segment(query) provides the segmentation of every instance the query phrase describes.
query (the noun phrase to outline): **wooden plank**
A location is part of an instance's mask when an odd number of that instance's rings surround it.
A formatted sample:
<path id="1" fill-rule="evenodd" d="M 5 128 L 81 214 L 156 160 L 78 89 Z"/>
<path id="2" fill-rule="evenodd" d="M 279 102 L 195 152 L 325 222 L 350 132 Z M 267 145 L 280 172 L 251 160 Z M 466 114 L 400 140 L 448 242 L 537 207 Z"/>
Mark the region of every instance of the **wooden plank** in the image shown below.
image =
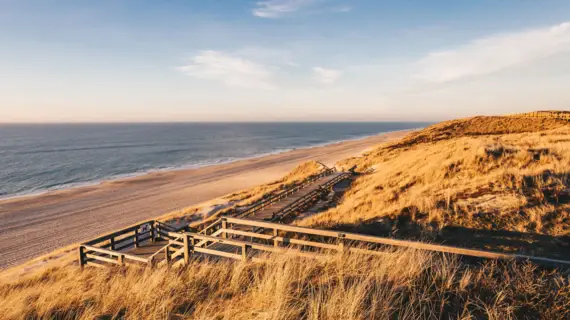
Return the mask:
<path id="1" fill-rule="evenodd" d="M 317 229 L 306 228 L 304 227 L 299 227 L 274 223 L 257 221 L 247 220 L 228 217 L 228 222 L 240 225 L 244 225 L 258 227 L 272 229 L 276 229 L 282 231 L 286 231 L 316 235 L 332 237 L 338 237 L 341 232 Z"/>
<path id="2" fill-rule="evenodd" d="M 115 243 L 119 242 L 124 241 L 124 240 L 134 236 L 135 232 L 138 228 L 137 229 L 131 230 L 116 236 L 114 238 Z"/>
<path id="3" fill-rule="evenodd" d="M 495 259 L 511 259 L 528 260 L 543 264 L 570 266 L 570 261 L 566 261 L 546 258 L 521 255 L 517 255 L 486 251 L 439 245 L 404 240 L 400 240 L 363 235 L 351 233 L 338 232 L 300 227 L 291 226 L 279 224 L 246 220 L 233 218 L 227 218 L 228 222 L 240 225 L 245 225 L 285 231 L 314 235 L 342 238 L 347 240 L 351 240 L 395 246 L 446 253 L 455 254 L 480 258 Z"/>
<path id="4" fill-rule="evenodd" d="M 172 259 L 173 259 L 184 254 L 184 249 L 186 248 L 181 248 L 176 251 L 170 254 Z"/>
<path id="5" fill-rule="evenodd" d="M 85 247 L 86 251 L 92 251 L 106 254 L 110 255 L 119 256 L 121 253 L 105 249 L 103 249 L 88 245 L 82 245 Z"/>
<path id="6" fill-rule="evenodd" d="M 173 240 L 169 240 L 170 245 L 171 244 L 174 244 L 180 246 L 184 246 L 184 243 L 179 241 Z"/>
<path id="7" fill-rule="evenodd" d="M 104 235 L 88 241 L 83 244 L 89 245 L 93 245 L 98 243 L 118 236 L 128 232 L 134 231 L 134 230 L 139 228 L 144 225 L 149 224 L 151 224 L 155 222 L 155 220 L 150 220 L 145 222 L 134 225 L 114 232 L 110 233 Z"/>
<path id="8" fill-rule="evenodd" d="M 183 234 L 185 233 L 175 232 L 167 232 L 169 233 L 165 233 L 171 238 L 173 239 L 171 240 L 179 240 L 183 238 Z"/>
<path id="9" fill-rule="evenodd" d="M 152 236 L 149 231 L 149 235 L 145 237 L 140 237 L 139 236 L 138 241 L 141 242 L 148 240 L 152 238 Z"/>
<path id="10" fill-rule="evenodd" d="M 326 169 L 319 174 L 304 181 L 300 184 L 272 197 L 257 204 L 245 211 L 236 215 L 243 218 L 269 206 L 275 203 L 282 202 L 281 200 L 286 198 L 290 195 L 297 193 L 301 190 L 312 184 L 319 186 L 314 182 L 318 182 L 321 179 L 328 176 L 332 175 L 336 173 L 336 171 L 332 169 Z M 265 211 L 275 211 L 275 208 L 272 208 Z M 263 215 L 267 215 L 267 212 L 260 214 Z M 260 216 L 257 213 L 256 216 Z M 311 187 L 314 188 L 315 186 Z"/>
<path id="11" fill-rule="evenodd" d="M 110 263 L 115 264 L 120 264 L 118 261 L 118 260 L 113 259 L 100 256 L 94 254 L 90 254 L 89 253 L 85 254 L 85 257 L 92 259 L 93 259 Z"/>
<path id="12" fill-rule="evenodd" d="M 127 254 L 123 254 L 125 259 L 127 259 L 136 261 L 146 263 L 148 263 L 148 260 L 145 258 L 140 257 L 132 255 Z"/>
<path id="13" fill-rule="evenodd" d="M 268 240 L 272 240 L 277 241 L 283 243 L 287 243 L 299 245 L 304 245 L 311 246 L 319 248 L 337 250 L 338 246 L 336 245 L 317 242 L 297 239 L 268 235 L 251 232 L 243 231 L 239 230 L 227 229 L 226 232 L 232 234 L 250 237 Z"/>
<path id="14" fill-rule="evenodd" d="M 199 242 L 194 246 L 204 247 L 203 246 L 209 242 L 208 240 L 203 240 Z M 222 229 L 220 229 L 210 235 L 211 237 L 215 237 L 222 233 Z"/>
<path id="15" fill-rule="evenodd" d="M 213 250 L 199 247 L 195 247 L 194 250 L 196 252 L 213 255 L 218 256 L 239 260 L 243 259 L 241 254 L 237 254 L 229 253 L 221 251 Z"/>

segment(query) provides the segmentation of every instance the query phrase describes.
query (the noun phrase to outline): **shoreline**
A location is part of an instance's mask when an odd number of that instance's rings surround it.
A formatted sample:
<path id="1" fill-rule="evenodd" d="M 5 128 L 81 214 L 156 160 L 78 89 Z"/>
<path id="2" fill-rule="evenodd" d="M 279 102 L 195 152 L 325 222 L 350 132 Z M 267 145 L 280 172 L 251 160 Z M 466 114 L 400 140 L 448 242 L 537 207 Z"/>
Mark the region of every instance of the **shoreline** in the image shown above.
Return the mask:
<path id="1" fill-rule="evenodd" d="M 324 147 L 341 143 L 361 140 L 381 135 L 402 132 L 411 132 L 420 128 L 407 129 L 383 132 L 375 133 L 377 134 L 359 136 L 347 139 L 337 140 L 332 140 L 327 142 L 303 146 L 277 150 L 272 152 L 262 153 L 246 157 L 232 159 L 226 161 L 214 162 L 203 164 L 191 164 L 161 168 L 150 169 L 145 171 L 120 174 L 111 176 L 97 180 L 72 183 L 68 184 L 64 184 L 54 187 L 41 190 L 18 193 L 4 196 L 0 196 L 0 204 L 5 201 L 16 200 L 31 197 L 35 197 L 57 192 L 80 188 L 98 186 L 110 182 L 114 182 L 151 175 L 156 173 L 167 172 L 171 172 L 198 169 L 214 166 L 229 164 L 241 161 L 257 159 L 269 156 L 277 155 L 298 150 L 309 150 L 313 148 Z"/>
<path id="2" fill-rule="evenodd" d="M 171 212 L 189 207 L 242 190 L 277 180 L 301 163 L 312 160 L 320 161 L 330 166 L 340 160 L 359 155 L 375 146 L 401 138 L 413 130 L 407 130 L 380 134 L 370 137 L 296 150 L 223 164 L 212 165 L 199 168 L 161 171 L 134 177 L 103 182 L 95 185 L 52 191 L 39 195 L 0 200 L 0 270 L 23 263 L 39 256 L 53 251 L 141 221 L 154 218 Z"/>

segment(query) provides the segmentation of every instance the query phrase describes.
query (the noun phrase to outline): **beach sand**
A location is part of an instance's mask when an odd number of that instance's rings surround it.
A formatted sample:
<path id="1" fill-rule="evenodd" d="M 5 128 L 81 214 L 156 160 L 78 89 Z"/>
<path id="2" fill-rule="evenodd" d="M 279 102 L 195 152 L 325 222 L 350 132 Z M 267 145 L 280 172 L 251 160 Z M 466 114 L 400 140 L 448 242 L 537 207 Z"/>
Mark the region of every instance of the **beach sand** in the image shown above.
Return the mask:
<path id="1" fill-rule="evenodd" d="M 332 165 L 339 160 L 358 155 L 374 146 L 390 140 L 399 139 L 410 131 L 400 131 L 357 140 L 352 140 L 320 147 L 301 149 L 268 156 L 201 168 L 150 173 L 142 176 L 104 182 L 97 185 L 50 192 L 43 194 L 0 201 L 0 269 L 22 263 L 40 255 L 122 228 L 140 221 L 154 218 L 169 212 L 187 207 L 243 189 L 270 182 L 280 178 L 300 163 L 310 160 L 320 161 L 328 165 Z"/>

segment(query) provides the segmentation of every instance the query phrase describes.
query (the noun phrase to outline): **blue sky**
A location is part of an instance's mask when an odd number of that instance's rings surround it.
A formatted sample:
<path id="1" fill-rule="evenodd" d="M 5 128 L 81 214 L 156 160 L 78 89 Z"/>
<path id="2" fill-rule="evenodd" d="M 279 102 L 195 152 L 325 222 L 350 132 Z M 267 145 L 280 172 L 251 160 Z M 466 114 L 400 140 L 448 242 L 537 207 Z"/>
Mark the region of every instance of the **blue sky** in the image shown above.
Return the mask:
<path id="1" fill-rule="evenodd" d="M 570 2 L 555 0 L 448 1 L 292 0 L 243 1 L 239 0 L 134 1 L 52 1 L 0 0 L 0 122 L 109 122 L 150 121 L 304 121 L 437 120 L 480 114 L 498 114 L 544 109 L 570 110 Z"/>

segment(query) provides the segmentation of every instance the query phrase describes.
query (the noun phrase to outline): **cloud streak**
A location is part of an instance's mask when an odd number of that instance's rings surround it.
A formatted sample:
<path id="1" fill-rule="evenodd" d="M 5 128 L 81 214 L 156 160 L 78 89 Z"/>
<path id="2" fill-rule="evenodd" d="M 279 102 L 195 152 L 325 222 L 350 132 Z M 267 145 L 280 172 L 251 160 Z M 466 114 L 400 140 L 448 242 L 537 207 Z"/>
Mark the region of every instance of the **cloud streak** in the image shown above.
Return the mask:
<path id="1" fill-rule="evenodd" d="M 342 72 L 338 70 L 328 69 L 320 67 L 314 67 L 313 70 L 314 75 L 314 79 L 318 82 L 324 84 L 332 84 L 338 81 L 342 75 Z"/>
<path id="2" fill-rule="evenodd" d="M 430 53 L 417 63 L 419 70 L 415 76 L 419 79 L 435 83 L 442 83 L 455 81 L 473 77 L 491 74 L 510 68 L 526 64 L 563 52 L 570 51 L 570 21 L 554 26 L 515 33 L 497 35 L 475 40 L 468 44 L 454 49 Z"/>
<path id="3" fill-rule="evenodd" d="M 269 67 L 252 61 L 223 52 L 210 50 L 206 51 L 202 51 L 198 54 L 190 59 L 190 63 L 178 68 L 185 74 L 196 78 L 212 80 L 220 82 L 229 87 L 254 88 L 259 89 L 270 90 L 275 88 L 272 79 L 272 73 Z"/>
<path id="4" fill-rule="evenodd" d="M 252 15 L 262 18 L 279 18 L 302 10 L 311 9 L 320 11 L 343 12 L 351 11 L 351 7 L 347 5 L 334 6 L 329 6 L 330 0 L 268 0 L 264 1 L 260 1 L 256 3 L 256 7 L 252 11 Z"/>

